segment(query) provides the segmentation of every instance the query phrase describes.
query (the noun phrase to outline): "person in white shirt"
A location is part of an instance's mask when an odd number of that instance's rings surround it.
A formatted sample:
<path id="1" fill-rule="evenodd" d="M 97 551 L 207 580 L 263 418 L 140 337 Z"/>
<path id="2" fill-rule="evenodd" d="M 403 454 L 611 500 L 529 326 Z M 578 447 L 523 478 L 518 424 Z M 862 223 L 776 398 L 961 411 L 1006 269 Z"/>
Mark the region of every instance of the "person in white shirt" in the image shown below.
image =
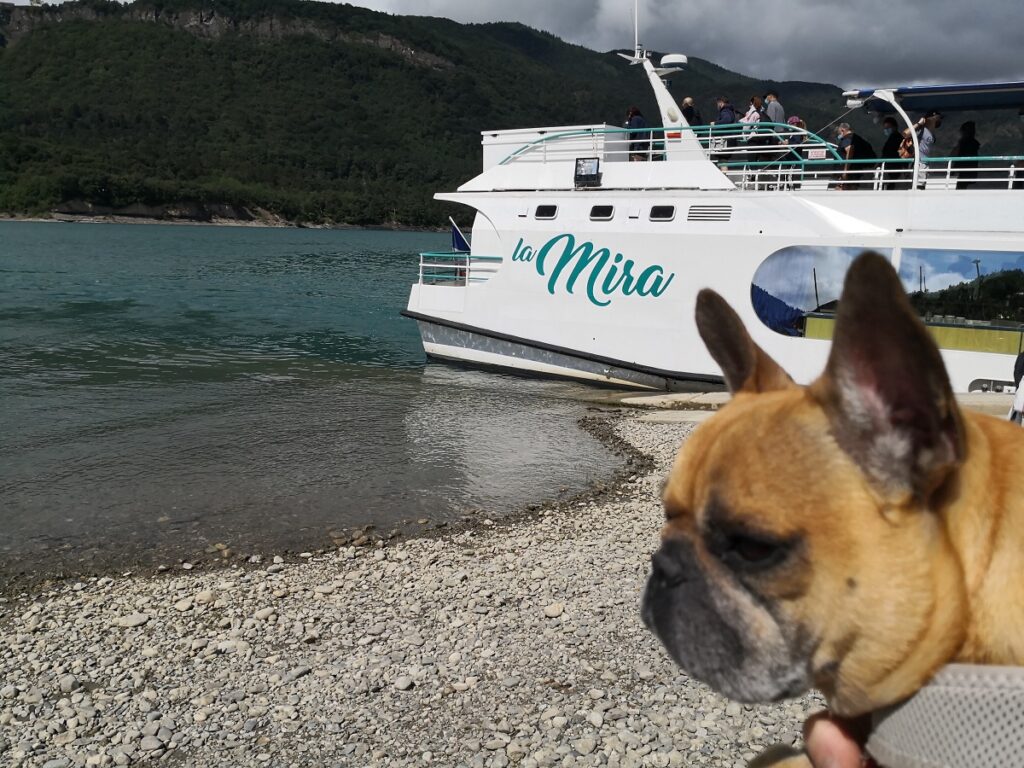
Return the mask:
<path id="1" fill-rule="evenodd" d="M 939 112 L 933 111 L 929 111 L 914 126 L 919 132 L 919 136 L 918 141 L 922 158 L 927 158 L 931 155 L 935 140 L 935 131 L 941 126 L 943 117 Z M 909 128 L 903 133 L 909 137 Z"/>

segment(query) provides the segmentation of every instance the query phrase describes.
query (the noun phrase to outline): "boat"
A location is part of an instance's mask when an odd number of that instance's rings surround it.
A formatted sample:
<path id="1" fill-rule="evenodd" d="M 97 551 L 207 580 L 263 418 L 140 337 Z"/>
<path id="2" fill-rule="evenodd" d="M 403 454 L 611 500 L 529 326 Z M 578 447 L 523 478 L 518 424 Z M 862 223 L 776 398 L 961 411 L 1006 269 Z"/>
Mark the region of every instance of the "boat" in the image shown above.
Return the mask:
<path id="1" fill-rule="evenodd" d="M 474 217 L 466 238 L 459 231 L 450 252 L 423 252 L 404 315 L 417 321 L 427 357 L 467 365 L 647 390 L 698 390 L 722 386 L 721 372 L 704 347 L 693 320 L 697 291 L 710 286 L 735 306 L 756 341 L 802 384 L 821 373 L 829 350 L 835 307 L 846 268 L 857 254 L 869 248 L 889 257 L 940 347 L 955 391 L 1011 391 L 1014 360 L 1024 349 L 1024 156 L 922 157 L 914 128 L 912 159 L 845 160 L 825 136 L 791 124 L 690 126 L 664 82 L 686 65 L 686 56 L 669 53 L 657 63 L 637 42 L 632 55 L 619 54 L 644 71 L 660 111 L 661 126 L 641 129 L 598 124 L 482 132 L 483 172 L 436 199 L 466 206 Z M 847 107 L 895 117 L 905 129 L 928 111 L 1019 109 L 1024 117 L 1024 81 L 859 89 L 846 92 Z"/>

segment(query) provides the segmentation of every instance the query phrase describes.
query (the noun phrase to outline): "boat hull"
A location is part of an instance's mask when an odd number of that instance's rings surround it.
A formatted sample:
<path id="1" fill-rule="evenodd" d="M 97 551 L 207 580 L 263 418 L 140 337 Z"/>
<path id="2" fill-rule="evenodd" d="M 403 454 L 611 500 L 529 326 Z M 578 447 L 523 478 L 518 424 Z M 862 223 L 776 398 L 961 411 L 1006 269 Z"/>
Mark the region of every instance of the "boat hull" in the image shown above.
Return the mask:
<path id="1" fill-rule="evenodd" d="M 430 319 L 407 310 L 403 315 L 417 321 L 425 352 L 429 358 L 488 369 L 502 370 L 520 374 L 571 379 L 602 386 L 659 391 L 700 391 L 721 389 L 725 384 L 720 376 L 691 373 L 663 371 L 528 340 Z"/>

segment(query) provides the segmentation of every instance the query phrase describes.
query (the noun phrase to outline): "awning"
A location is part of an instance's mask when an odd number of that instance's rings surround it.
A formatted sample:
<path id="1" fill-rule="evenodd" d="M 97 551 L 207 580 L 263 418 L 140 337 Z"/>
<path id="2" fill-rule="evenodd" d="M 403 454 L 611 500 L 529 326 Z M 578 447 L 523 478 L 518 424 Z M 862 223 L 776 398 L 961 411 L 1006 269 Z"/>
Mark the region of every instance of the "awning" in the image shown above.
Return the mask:
<path id="1" fill-rule="evenodd" d="M 909 112 L 924 112 L 935 110 L 943 113 L 967 110 L 1012 109 L 1016 110 L 1024 108 L 1024 81 L 1012 82 L 914 86 L 904 86 L 887 89 L 894 92 L 902 108 Z M 870 111 L 885 114 L 894 112 L 891 104 L 872 97 L 876 89 L 850 90 L 843 94 L 850 101 L 865 101 L 864 108 Z"/>

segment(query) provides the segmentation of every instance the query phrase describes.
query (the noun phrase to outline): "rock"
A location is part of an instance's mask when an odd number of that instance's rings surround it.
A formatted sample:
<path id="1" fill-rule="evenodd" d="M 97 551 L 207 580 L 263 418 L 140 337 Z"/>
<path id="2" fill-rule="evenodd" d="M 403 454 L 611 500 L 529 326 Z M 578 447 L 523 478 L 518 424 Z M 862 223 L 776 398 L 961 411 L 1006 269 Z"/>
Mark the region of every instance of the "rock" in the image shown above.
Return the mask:
<path id="1" fill-rule="evenodd" d="M 311 672 L 311 667 L 307 666 L 298 666 L 288 672 L 284 677 L 283 682 L 287 684 L 295 681 Z"/>
<path id="2" fill-rule="evenodd" d="M 547 605 L 544 609 L 544 615 L 549 618 L 556 618 L 561 616 L 564 611 L 564 604 L 557 602 Z"/>
<path id="3" fill-rule="evenodd" d="M 205 590 L 198 593 L 194 598 L 195 602 L 202 605 L 206 605 L 215 602 L 217 596 L 215 592 L 211 590 Z"/>
<path id="4" fill-rule="evenodd" d="M 573 747 L 580 755 L 588 755 L 592 753 L 596 747 L 596 743 L 595 739 L 588 737 L 584 737 L 573 743 Z"/>
<path id="5" fill-rule="evenodd" d="M 120 627 L 127 628 L 133 628 L 141 626 L 148 622 L 150 617 L 146 614 L 140 613 L 135 613 L 125 616 L 119 617 L 115 620 L 115 624 Z"/>
<path id="6" fill-rule="evenodd" d="M 193 606 L 193 602 L 192 598 L 185 598 L 180 600 L 174 604 L 174 609 L 180 612 L 185 612 L 191 610 Z"/>
<path id="7" fill-rule="evenodd" d="M 323 594 L 325 595 L 333 593 L 335 590 L 335 585 L 330 583 L 326 584 L 319 585 L 314 588 L 314 592 L 318 594 Z"/>
<path id="8" fill-rule="evenodd" d="M 258 620 L 263 621 L 267 619 L 275 614 L 275 609 L 271 607 L 266 607 L 256 611 L 253 615 Z"/>
<path id="9" fill-rule="evenodd" d="M 43 763 L 42 768 L 67 768 L 72 764 L 69 758 L 55 758 Z"/>
<path id="10" fill-rule="evenodd" d="M 180 565 L 182 569 L 188 571 L 192 570 L 194 567 L 192 563 L 188 562 L 184 562 Z"/>
<path id="11" fill-rule="evenodd" d="M 144 736 L 140 742 L 140 749 L 147 752 L 164 748 L 164 743 L 156 736 Z"/>
<path id="12" fill-rule="evenodd" d="M 73 675 L 67 674 L 60 677 L 58 682 L 61 692 L 65 693 L 69 693 L 74 691 L 81 687 L 79 680 Z"/>
<path id="13" fill-rule="evenodd" d="M 405 691 L 413 688 L 415 684 L 413 680 L 410 676 L 403 675 L 398 677 L 394 682 L 394 687 L 400 691 Z"/>

